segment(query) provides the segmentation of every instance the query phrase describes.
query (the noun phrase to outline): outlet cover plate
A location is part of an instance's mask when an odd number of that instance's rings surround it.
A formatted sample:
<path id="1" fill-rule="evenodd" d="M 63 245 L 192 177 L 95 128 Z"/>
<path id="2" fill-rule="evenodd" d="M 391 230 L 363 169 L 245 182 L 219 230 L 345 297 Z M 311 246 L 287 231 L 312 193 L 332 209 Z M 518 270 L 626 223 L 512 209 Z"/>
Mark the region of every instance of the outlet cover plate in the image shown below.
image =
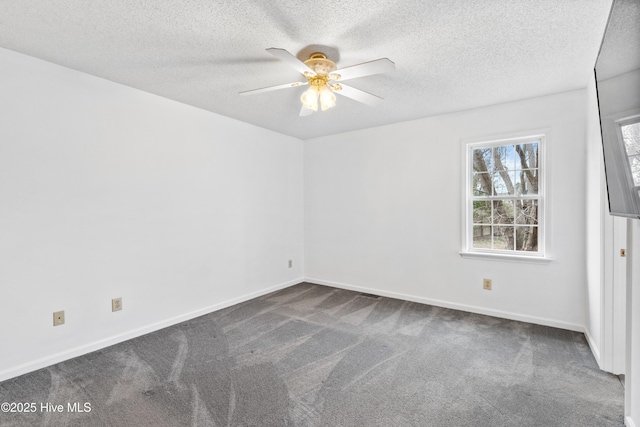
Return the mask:
<path id="1" fill-rule="evenodd" d="M 492 280 L 490 279 L 485 278 L 484 280 L 483 278 L 483 289 L 488 290 L 492 290 Z"/>
<path id="2" fill-rule="evenodd" d="M 119 298 L 113 298 L 112 301 L 112 312 L 118 311 L 122 310 L 122 297 L 117 297 Z"/>
<path id="3" fill-rule="evenodd" d="M 57 326 L 62 325 L 65 323 L 65 313 L 63 309 L 62 311 L 58 311 L 53 313 L 53 326 Z"/>

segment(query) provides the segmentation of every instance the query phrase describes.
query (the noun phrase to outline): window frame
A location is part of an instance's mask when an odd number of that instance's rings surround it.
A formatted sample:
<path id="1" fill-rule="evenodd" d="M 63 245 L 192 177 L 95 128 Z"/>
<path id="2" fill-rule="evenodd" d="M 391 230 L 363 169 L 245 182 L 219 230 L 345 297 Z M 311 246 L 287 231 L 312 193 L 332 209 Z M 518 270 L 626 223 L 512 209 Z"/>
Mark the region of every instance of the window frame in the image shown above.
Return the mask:
<path id="1" fill-rule="evenodd" d="M 483 139 L 463 142 L 464 156 L 463 175 L 463 208 L 462 247 L 460 255 L 464 257 L 473 257 L 523 261 L 550 261 L 546 245 L 546 231 L 548 227 L 548 220 L 546 212 L 546 206 L 547 190 L 546 186 L 548 170 L 546 158 L 547 132 L 528 132 L 521 134 L 499 138 Z M 505 146 L 512 146 L 531 142 L 538 142 L 538 194 L 522 196 L 509 195 L 503 196 L 493 196 L 478 199 L 473 193 L 473 150 L 480 148 L 489 148 Z M 534 198 L 538 203 L 538 248 L 537 252 L 487 248 L 473 248 L 473 202 L 479 200 L 518 200 Z"/>
<path id="2" fill-rule="evenodd" d="M 608 115 L 601 118 L 601 127 L 605 160 L 606 185 L 608 209 L 612 211 L 611 199 L 611 193 L 615 192 L 620 200 L 624 200 L 624 206 L 617 206 L 612 210 L 616 211 L 613 215 L 633 218 L 637 218 L 637 215 L 630 215 L 618 212 L 622 209 L 626 211 L 631 208 L 634 212 L 640 209 L 640 194 L 635 186 L 629 163 L 627 159 L 627 154 L 621 130 L 622 126 L 640 121 L 640 109 L 634 109 L 619 113 Z"/>

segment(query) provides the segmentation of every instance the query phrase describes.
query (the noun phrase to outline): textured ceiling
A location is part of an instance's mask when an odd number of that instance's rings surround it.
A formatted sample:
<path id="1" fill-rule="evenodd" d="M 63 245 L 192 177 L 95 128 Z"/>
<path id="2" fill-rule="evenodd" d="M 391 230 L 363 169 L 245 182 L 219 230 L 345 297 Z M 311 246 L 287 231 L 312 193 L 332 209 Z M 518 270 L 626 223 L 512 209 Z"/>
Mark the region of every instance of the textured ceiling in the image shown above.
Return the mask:
<path id="1" fill-rule="evenodd" d="M 611 14 L 596 66 L 598 81 L 614 77 L 631 71 L 640 69 L 640 0 L 617 0 Z"/>
<path id="2" fill-rule="evenodd" d="M 328 0 L 321 2 L 266 0 L 103 0 L 0 0 L 0 46 L 282 133 L 305 139 L 585 87 L 590 79 L 612 0 L 371 0 L 363 1 Z M 395 72 L 350 80 L 349 85 L 382 96 L 386 101 L 373 108 L 339 96 L 336 108 L 299 118 L 301 87 L 243 97 L 237 94 L 242 91 L 299 80 L 299 73 L 264 50 L 276 46 L 297 55 L 310 50 L 309 45 L 322 45 L 340 68 L 383 57 L 396 62 Z"/>

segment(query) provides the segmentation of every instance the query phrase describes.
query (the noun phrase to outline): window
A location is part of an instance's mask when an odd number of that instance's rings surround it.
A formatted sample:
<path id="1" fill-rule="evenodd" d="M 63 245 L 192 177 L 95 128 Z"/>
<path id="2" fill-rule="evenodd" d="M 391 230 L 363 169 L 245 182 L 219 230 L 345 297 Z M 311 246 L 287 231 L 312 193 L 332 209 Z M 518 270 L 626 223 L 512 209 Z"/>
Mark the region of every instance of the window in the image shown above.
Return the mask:
<path id="1" fill-rule="evenodd" d="M 507 140 L 469 144 L 467 152 L 467 167 L 466 246 L 466 252 L 542 257 L 544 253 L 543 214 L 543 196 L 541 154 L 544 136 L 537 136 Z"/>
<path id="2" fill-rule="evenodd" d="M 640 218 L 640 109 L 636 109 L 601 117 L 601 126 L 609 211 L 611 215 L 634 218 Z"/>
<path id="3" fill-rule="evenodd" d="M 626 120 L 619 123 L 620 134 L 624 145 L 626 157 L 626 163 L 630 169 L 630 174 L 632 182 L 632 186 L 635 192 L 640 195 L 640 118 L 636 117 Z"/>

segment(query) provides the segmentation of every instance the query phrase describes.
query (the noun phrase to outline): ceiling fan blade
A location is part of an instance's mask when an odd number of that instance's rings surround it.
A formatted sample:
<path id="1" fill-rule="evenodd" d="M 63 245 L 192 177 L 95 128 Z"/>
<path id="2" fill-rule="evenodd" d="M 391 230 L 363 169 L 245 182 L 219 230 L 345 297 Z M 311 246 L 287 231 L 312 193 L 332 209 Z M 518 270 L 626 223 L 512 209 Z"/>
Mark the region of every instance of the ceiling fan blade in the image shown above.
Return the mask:
<path id="1" fill-rule="evenodd" d="M 269 48 L 265 50 L 270 53 L 279 59 L 289 64 L 304 76 L 305 72 L 315 75 L 315 72 L 295 56 L 290 53 L 284 49 L 278 48 Z"/>
<path id="2" fill-rule="evenodd" d="M 259 93 L 267 92 L 275 90 L 283 89 L 292 87 L 296 87 L 303 86 L 308 84 L 308 82 L 295 82 L 279 85 L 256 89 L 247 91 L 240 92 L 239 94 L 244 96 L 245 95 L 251 95 Z"/>
<path id="3" fill-rule="evenodd" d="M 395 64 L 387 58 L 379 59 L 339 69 L 329 74 L 329 77 L 338 77 L 331 79 L 335 81 L 341 81 L 376 74 L 388 72 L 395 70 Z"/>
<path id="4" fill-rule="evenodd" d="M 383 98 L 377 96 L 350 86 L 341 83 L 337 84 L 329 85 L 334 92 L 370 106 L 376 106 L 380 104 L 383 100 Z"/>
<path id="5" fill-rule="evenodd" d="M 307 108 L 303 106 L 302 105 L 299 116 L 301 117 L 308 116 L 312 114 L 313 114 L 313 110 Z"/>

